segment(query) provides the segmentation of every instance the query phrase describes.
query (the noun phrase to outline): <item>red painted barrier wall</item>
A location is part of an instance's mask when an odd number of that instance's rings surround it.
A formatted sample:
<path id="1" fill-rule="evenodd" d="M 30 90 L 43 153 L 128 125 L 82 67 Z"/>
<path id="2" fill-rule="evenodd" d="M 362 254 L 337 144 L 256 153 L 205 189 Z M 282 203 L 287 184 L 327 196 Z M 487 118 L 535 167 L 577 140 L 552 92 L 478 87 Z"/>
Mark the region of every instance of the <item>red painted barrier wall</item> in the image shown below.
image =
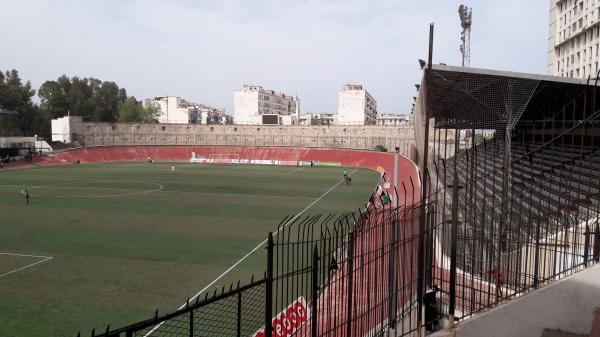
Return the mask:
<path id="1" fill-rule="evenodd" d="M 313 160 L 333 162 L 340 162 L 345 166 L 375 169 L 380 166 L 384 169 L 389 181 L 393 183 L 393 153 L 353 150 L 271 147 L 242 147 L 220 146 L 102 146 L 71 149 L 37 157 L 34 158 L 34 164 L 42 166 L 49 165 L 71 164 L 79 159 L 82 164 L 121 161 L 147 161 L 149 156 L 155 161 L 189 161 L 192 152 L 196 152 L 197 156 L 206 156 L 210 154 L 239 154 L 240 158 L 271 160 L 309 161 Z M 415 202 L 419 200 L 419 181 L 416 166 L 408 159 L 401 157 L 399 164 L 399 186 L 400 201 L 406 194 L 408 203 L 414 198 Z"/>

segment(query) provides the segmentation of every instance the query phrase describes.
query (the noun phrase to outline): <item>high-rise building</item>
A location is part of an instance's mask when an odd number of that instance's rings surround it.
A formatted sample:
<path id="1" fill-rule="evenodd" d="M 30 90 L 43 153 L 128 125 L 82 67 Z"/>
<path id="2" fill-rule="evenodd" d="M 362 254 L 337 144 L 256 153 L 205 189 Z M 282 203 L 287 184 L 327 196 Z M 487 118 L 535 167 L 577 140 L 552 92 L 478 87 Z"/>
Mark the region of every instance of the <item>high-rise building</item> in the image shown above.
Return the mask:
<path id="1" fill-rule="evenodd" d="M 600 0 L 550 0 L 550 6 L 548 69 L 549 74 L 558 76 L 579 78 L 596 77 L 600 60 L 599 50 L 600 36 Z"/>
<path id="2" fill-rule="evenodd" d="M 346 84 L 338 92 L 338 101 L 337 124 L 344 125 L 372 125 L 376 124 L 377 112 L 377 104 L 375 100 L 361 85 L 351 84 Z"/>
<path id="3" fill-rule="evenodd" d="M 299 98 L 276 92 L 272 90 L 263 89 L 263 87 L 254 85 L 243 85 L 242 89 L 234 91 L 234 124 L 241 124 L 266 125 L 289 125 L 296 124 L 299 118 L 300 106 Z"/>

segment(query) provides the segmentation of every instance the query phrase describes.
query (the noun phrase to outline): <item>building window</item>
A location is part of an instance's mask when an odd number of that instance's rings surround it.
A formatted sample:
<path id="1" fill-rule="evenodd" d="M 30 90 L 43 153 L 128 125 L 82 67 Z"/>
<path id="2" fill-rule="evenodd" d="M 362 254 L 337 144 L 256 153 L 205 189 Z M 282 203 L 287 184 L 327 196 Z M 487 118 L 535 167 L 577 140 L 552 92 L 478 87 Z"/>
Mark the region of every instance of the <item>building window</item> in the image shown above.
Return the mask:
<path id="1" fill-rule="evenodd" d="M 166 129 L 165 125 L 164 127 L 163 125 L 161 128 L 162 131 L 165 131 Z"/>

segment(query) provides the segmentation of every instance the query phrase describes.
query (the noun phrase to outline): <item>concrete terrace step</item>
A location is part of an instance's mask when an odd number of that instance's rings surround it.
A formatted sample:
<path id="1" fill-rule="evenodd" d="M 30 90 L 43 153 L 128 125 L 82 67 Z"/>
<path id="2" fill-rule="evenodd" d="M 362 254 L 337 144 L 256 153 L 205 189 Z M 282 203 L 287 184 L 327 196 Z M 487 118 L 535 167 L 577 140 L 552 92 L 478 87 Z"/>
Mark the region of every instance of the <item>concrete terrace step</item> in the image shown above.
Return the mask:
<path id="1" fill-rule="evenodd" d="M 549 329 L 545 329 L 541 336 L 542 337 L 589 337 L 589 335 L 577 334 L 565 331 L 559 330 Z"/>
<path id="2" fill-rule="evenodd" d="M 590 333 L 590 337 L 600 337 L 600 307 L 598 308 L 596 308 L 594 312 L 594 316 L 592 324 L 591 332 Z"/>

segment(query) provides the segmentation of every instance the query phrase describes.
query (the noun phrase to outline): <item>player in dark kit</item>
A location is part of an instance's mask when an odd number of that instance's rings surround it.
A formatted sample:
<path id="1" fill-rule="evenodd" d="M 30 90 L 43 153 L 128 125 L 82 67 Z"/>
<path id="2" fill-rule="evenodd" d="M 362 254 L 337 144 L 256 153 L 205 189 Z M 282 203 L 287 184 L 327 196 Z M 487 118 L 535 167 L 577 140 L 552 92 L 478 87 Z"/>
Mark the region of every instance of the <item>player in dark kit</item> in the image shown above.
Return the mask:
<path id="1" fill-rule="evenodd" d="M 29 204 L 30 195 L 28 189 L 25 189 L 24 192 L 25 197 L 26 205 L 30 205 Z"/>
<path id="2" fill-rule="evenodd" d="M 343 172 L 343 178 L 346 185 L 347 183 L 347 185 L 351 182 L 349 181 L 350 179 L 348 175 L 348 173 L 345 169 Z"/>

